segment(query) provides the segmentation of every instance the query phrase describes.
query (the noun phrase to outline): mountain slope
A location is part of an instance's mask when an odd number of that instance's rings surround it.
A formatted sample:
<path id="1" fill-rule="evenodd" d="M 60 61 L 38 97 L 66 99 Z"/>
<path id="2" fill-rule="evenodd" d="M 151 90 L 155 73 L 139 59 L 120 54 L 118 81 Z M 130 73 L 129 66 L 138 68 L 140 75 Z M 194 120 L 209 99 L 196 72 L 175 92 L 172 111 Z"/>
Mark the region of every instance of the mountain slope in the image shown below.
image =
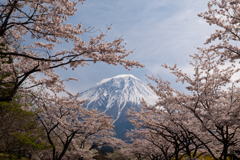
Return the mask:
<path id="1" fill-rule="evenodd" d="M 144 98 L 147 102 L 151 104 L 156 98 L 155 94 L 148 86 L 132 75 L 119 75 L 114 77 L 102 80 L 101 82 L 96 84 L 96 86 L 85 91 L 80 94 L 79 99 L 83 100 L 84 99 L 90 100 L 85 103 L 83 107 L 90 109 L 96 109 L 100 110 L 104 112 L 108 115 L 113 117 L 115 126 L 116 126 L 115 130 L 120 130 L 115 132 L 119 135 L 121 131 L 123 135 L 125 129 L 130 127 L 132 128 L 126 117 L 126 112 L 131 106 L 137 109 L 140 104 L 142 98 Z"/>

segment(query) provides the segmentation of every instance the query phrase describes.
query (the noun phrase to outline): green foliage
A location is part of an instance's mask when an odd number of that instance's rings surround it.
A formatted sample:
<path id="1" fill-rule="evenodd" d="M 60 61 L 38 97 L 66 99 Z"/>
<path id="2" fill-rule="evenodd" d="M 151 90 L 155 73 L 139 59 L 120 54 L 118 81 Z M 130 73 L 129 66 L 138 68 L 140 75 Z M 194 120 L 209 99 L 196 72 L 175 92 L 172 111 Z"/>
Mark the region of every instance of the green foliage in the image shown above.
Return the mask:
<path id="1" fill-rule="evenodd" d="M 43 128 L 42 127 L 37 120 L 36 113 L 40 111 L 34 107 L 33 103 L 34 99 L 28 95 L 18 94 L 10 101 L 4 101 L 0 102 L 0 152 L 9 156 L 7 157 L 12 157 L 17 156 L 18 158 L 25 155 L 29 154 L 36 153 L 42 150 L 48 149 L 51 147 L 47 143 Z M 11 97 L 15 86 L 16 77 L 18 73 L 17 68 L 14 68 L 14 73 L 1 72 L 0 79 L 0 97 Z M 14 61 L 11 56 L 7 55 L 0 55 L 0 72 L 3 69 L 5 64 L 12 64 Z M 8 42 L 0 43 L 0 51 L 6 51 L 6 45 Z M 22 109 L 23 106 L 29 106 L 31 109 L 28 111 Z M 17 50 L 20 48 L 20 42 L 13 47 Z M 28 101 L 27 99 L 23 104 L 22 98 L 24 97 L 28 97 Z"/>
<path id="2" fill-rule="evenodd" d="M 19 159 L 19 157 L 15 155 L 11 155 L 4 153 L 0 153 L 0 160 L 7 160 L 11 159 L 12 160 L 28 160 L 30 159 L 26 157 L 22 157 Z M 31 160 L 33 160 L 32 158 Z"/>
<path id="3" fill-rule="evenodd" d="M 15 78 L 11 79 L 11 81 L 5 80 L 14 74 L 10 73 L 1 73 L 0 82 L 0 88 L 1 88 L 0 92 L 0 96 L 5 97 L 11 96 L 13 89 L 15 85 Z M 4 67 L 2 64 L 9 64 L 13 63 L 13 59 L 10 57 L 12 56 L 0 55 L 0 61 L 1 59 L 0 63 L 1 63 L 0 67 L 0 71 L 2 70 L 1 66 Z M 6 50 L 5 48 L 5 44 L 8 42 L 4 43 L 0 43 L 0 51 Z"/>
<path id="4" fill-rule="evenodd" d="M 20 102 L 23 95 L 18 95 L 13 101 L 9 102 L 0 102 L 0 143 L 1 149 L 0 147 L 0 152 L 11 156 L 22 155 L 19 157 L 29 154 L 36 153 L 42 150 L 50 148 L 46 141 L 46 137 L 44 135 L 43 128 L 40 126 L 35 113 L 39 111 L 34 108 L 32 104 L 30 103 L 27 105 L 32 106 L 32 109 L 33 110 L 27 111 L 21 109 L 22 105 Z"/>
<path id="5" fill-rule="evenodd" d="M 36 141 L 38 139 L 42 137 L 43 136 L 43 132 L 42 134 L 40 128 L 38 133 L 38 131 L 31 131 L 30 129 L 30 131 L 26 133 L 22 133 L 16 132 L 17 133 L 13 133 L 11 134 L 19 140 L 19 142 L 20 142 L 25 145 L 29 146 L 30 148 L 34 148 L 38 150 L 41 150 L 51 148 L 51 146 L 49 145 L 45 145 L 47 144 Z"/>
<path id="6" fill-rule="evenodd" d="M 0 80 L 0 97 L 9 97 L 13 96 L 13 91 L 17 81 L 18 68 L 12 68 L 13 73 L 5 72 L 7 73 L 1 73 Z M 0 58 L 0 72 L 2 69 L 1 67 L 4 67 L 4 64 L 11 64 L 15 61 L 14 60 L 11 55 L 2 55 L 1 53 Z M 9 42 L 5 41 L 7 42 L 4 42 L 0 43 L 0 51 L 7 51 L 6 46 Z M 17 51 L 18 51 L 21 46 L 21 41 L 19 41 L 12 47 Z M 5 79 L 9 78 L 8 79 L 8 80 Z"/>

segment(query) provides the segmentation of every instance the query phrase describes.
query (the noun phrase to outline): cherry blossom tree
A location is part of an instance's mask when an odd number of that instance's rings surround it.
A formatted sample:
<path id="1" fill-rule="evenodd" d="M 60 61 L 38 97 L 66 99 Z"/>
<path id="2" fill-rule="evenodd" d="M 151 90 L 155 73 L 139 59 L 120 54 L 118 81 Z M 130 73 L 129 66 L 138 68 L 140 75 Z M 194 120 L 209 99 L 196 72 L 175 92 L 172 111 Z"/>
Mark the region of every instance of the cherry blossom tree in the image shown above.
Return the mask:
<path id="1" fill-rule="evenodd" d="M 134 66 L 143 67 L 143 65 L 136 61 L 127 60 L 126 58 L 132 51 L 127 51 L 124 47 L 123 40 L 122 38 L 118 38 L 108 43 L 104 38 L 106 34 L 101 32 L 100 34 L 95 37 L 91 37 L 88 42 L 82 40 L 81 38 L 85 33 L 89 31 L 89 28 L 83 28 L 81 24 L 73 26 L 67 22 L 69 16 L 73 16 L 77 11 L 76 6 L 79 2 L 82 3 L 86 0 L 76 0 L 72 1 L 68 0 L 49 1 L 43 0 L 4 0 L 0 2 L 0 52 L 1 56 L 0 63 L 0 72 L 1 78 L 6 75 L 9 75 L 1 80 L 2 84 L 9 83 L 14 84 L 10 86 L 4 85 L 0 86 L 0 90 L 11 90 L 10 94 L 1 94 L 0 101 L 11 101 L 14 95 L 18 92 L 22 92 L 27 91 L 42 84 L 45 88 L 55 88 L 55 92 L 65 91 L 63 86 L 63 82 L 58 75 L 54 71 L 55 68 L 63 68 L 67 69 L 69 67 L 73 69 L 79 66 L 83 66 L 91 62 L 95 63 L 100 61 L 109 64 L 115 65 L 119 64 L 128 69 Z M 70 50 L 65 49 L 61 51 L 55 51 L 56 45 L 72 42 L 73 46 Z M 19 41 L 26 41 L 25 37 L 31 35 L 32 40 L 29 45 L 21 46 L 16 50 L 16 45 L 19 45 Z M 36 79 L 37 74 L 42 74 L 44 78 Z M 4 63 L 10 59 L 11 59 L 13 63 Z M 23 85 L 26 81 L 29 85 Z"/>
<path id="2" fill-rule="evenodd" d="M 78 96 L 72 97 L 60 97 L 43 90 L 44 91 L 39 91 L 39 94 L 33 91 L 31 95 L 35 97 L 35 105 L 42 111 L 37 113 L 38 119 L 42 125 L 44 129 L 50 146 L 51 146 L 52 150 L 48 157 L 53 160 L 58 160 L 70 158 L 85 159 L 90 159 L 94 156 L 96 147 L 100 147 L 104 145 L 116 146 L 120 146 L 123 142 L 118 139 L 113 137 L 114 133 L 114 125 L 112 124 L 113 120 L 112 117 L 106 116 L 105 113 L 101 113 L 96 110 L 88 110 L 80 106 L 86 101 L 78 101 Z M 47 153 L 43 154 L 38 154 L 41 158 L 46 159 Z M 25 105 L 23 109 L 27 110 L 29 106 Z"/>
<path id="3" fill-rule="evenodd" d="M 190 119 L 193 117 L 188 114 L 183 112 L 178 108 L 173 105 L 166 105 L 164 102 L 164 109 L 158 106 L 159 104 L 152 106 L 147 105 L 143 100 L 142 102 L 143 106 L 140 106 L 140 113 L 137 112 L 133 109 L 128 111 L 129 119 L 131 123 L 135 126 L 135 130 L 132 130 L 130 136 L 135 136 L 136 138 L 140 137 L 143 139 L 148 141 L 153 146 L 160 149 L 164 158 L 160 158 L 163 159 L 169 160 L 173 158 L 179 160 L 184 157 L 197 158 L 203 155 L 205 151 L 200 149 L 203 147 L 202 143 L 198 141 L 197 137 L 188 129 L 191 124 L 195 129 L 199 130 L 193 123 Z M 149 149 L 148 152 L 152 152 Z M 168 83 L 164 84 L 167 85 Z"/>
<path id="4" fill-rule="evenodd" d="M 199 17 L 203 17 L 209 25 L 215 25 L 219 28 L 206 40 L 206 44 L 211 44 L 208 48 L 198 48 L 201 50 L 209 52 L 213 52 L 219 54 L 225 59 L 225 58 L 229 58 L 232 62 L 236 59 L 240 59 L 240 52 L 237 41 L 238 42 L 240 41 L 239 30 L 240 25 L 240 21 L 239 17 L 240 13 L 239 9 L 240 7 L 240 1 L 238 0 L 211 0 L 208 4 L 208 11 L 205 12 L 198 15 Z M 212 44 L 211 43 L 215 40 L 219 40 L 221 42 L 216 44 Z"/>
<path id="5" fill-rule="evenodd" d="M 153 76 L 149 78 L 158 84 L 155 88 L 151 83 L 150 86 L 159 97 L 158 101 L 155 106 L 148 106 L 143 100 L 144 109 L 142 109 L 140 113 L 136 113 L 134 110 L 129 112 L 129 114 L 132 118 L 132 122 L 136 125 L 148 128 L 155 131 L 164 137 L 167 136 L 168 140 L 173 134 L 168 134 L 172 132 L 178 137 L 182 137 L 178 139 L 179 143 L 184 149 L 180 152 L 178 157 L 186 152 L 187 142 L 189 142 L 189 146 L 196 145 L 190 148 L 190 150 L 198 148 L 202 149 L 197 152 L 206 152 L 215 159 L 222 159 L 226 160 L 229 155 L 234 154 L 235 150 L 239 150 L 240 144 L 239 134 L 240 116 L 239 108 L 240 104 L 240 88 L 238 87 L 240 79 L 233 79 L 233 76 L 238 73 L 240 69 L 233 65 L 225 65 L 220 57 L 214 53 L 205 52 L 191 56 L 194 61 L 189 63 L 193 66 L 194 72 L 193 76 L 189 76 L 175 66 L 171 67 L 165 64 L 163 66 L 169 69 L 177 77 L 177 81 L 181 81 L 183 83 L 187 83 L 186 92 L 181 92 L 172 88 L 169 82 Z M 186 136 L 186 140 L 182 139 L 183 132 Z M 194 141 L 189 141 L 192 136 Z M 162 127 L 163 131 L 159 131 Z"/>
<path id="6" fill-rule="evenodd" d="M 101 32 L 95 37 L 91 37 L 88 42 L 81 39 L 92 28 L 83 28 L 81 24 L 72 25 L 68 23 L 68 17 L 73 15 L 77 12 L 76 5 L 82 3 L 86 0 L 56 0 L 52 1 L 44 0 L 4 0 L 0 2 L 0 56 L 0 102 L 12 101 L 15 95 L 19 93 L 23 94 L 22 103 L 25 104 L 22 108 L 24 110 L 31 110 L 31 106 L 24 102 L 30 97 L 34 97 L 34 105 L 41 111 L 36 113 L 38 117 L 38 122 L 42 125 L 45 130 L 46 136 L 51 147 L 50 159 L 56 160 L 72 157 L 77 157 L 78 159 L 89 158 L 94 154 L 93 149 L 104 144 L 118 144 L 122 141 L 112 137 L 113 133 L 112 119 L 104 114 L 94 110 L 89 111 L 81 107 L 85 101 L 77 101 L 77 95 L 73 95 L 66 90 L 64 85 L 64 81 L 77 80 L 76 78 L 70 77 L 65 80 L 61 80 L 59 76 L 53 69 L 60 68 L 66 69 L 70 68 L 74 70 L 80 65 L 82 67 L 91 62 L 104 62 L 111 65 L 121 65 L 128 69 L 134 66 L 139 67 L 144 67 L 139 62 L 126 59 L 132 52 L 125 49 L 124 39 L 118 38 L 109 42 L 105 40 L 106 34 Z M 57 50 L 57 45 L 62 45 L 68 43 L 72 45 L 72 49 Z M 58 96 L 60 92 L 64 92 L 70 96 L 64 97 Z M 28 36 L 33 39 L 29 41 Z M 21 45 L 22 40 L 25 45 Z"/>
<path id="7" fill-rule="evenodd" d="M 188 146 L 193 146 L 190 150 L 194 149 L 194 155 L 197 148 L 197 152 L 205 152 L 213 158 L 226 160 L 231 154 L 238 156 L 236 152 L 239 148 L 239 104 L 240 100 L 239 87 L 239 79 L 236 78 L 239 73 L 239 68 L 235 66 L 236 59 L 240 59 L 240 54 L 238 45 L 239 37 L 239 30 L 240 24 L 239 16 L 240 0 L 211 0 L 208 4 L 208 11 L 198 15 L 204 18 L 209 25 L 215 25 L 219 28 L 209 37 L 205 44 L 209 46 L 205 48 L 199 48 L 199 53 L 192 56 L 193 62 L 189 62 L 195 72 L 190 76 L 179 69 L 177 66 L 171 67 L 165 64 L 164 67 L 169 69 L 177 78 L 177 80 L 188 85 L 185 92 L 181 92 L 172 88 L 168 82 L 154 76 L 148 77 L 156 83 L 156 87 L 150 84 L 150 86 L 160 98 L 155 106 L 149 106 L 143 102 L 143 108 L 139 114 L 133 110 L 129 111 L 130 119 L 138 128 L 141 127 L 157 131 L 164 137 L 164 132 L 169 131 L 174 133 L 179 139 L 179 145 L 183 146 L 180 155 L 188 153 L 187 144 L 186 142 L 190 142 Z M 184 135 L 188 138 L 192 137 L 194 141 L 188 140 L 181 141 Z M 159 132 L 161 127 L 165 127 L 165 131 Z M 213 43 L 216 39 L 219 43 Z M 168 139 L 170 136 L 166 134 Z"/>
<path id="8" fill-rule="evenodd" d="M 135 129 L 130 131 L 126 135 L 127 138 L 131 138 L 132 143 L 128 144 L 122 149 L 121 148 L 121 152 L 129 157 L 136 157 L 136 159 L 141 160 L 149 159 L 154 160 L 169 160 L 173 159 L 174 155 L 174 151 L 172 143 L 170 143 L 161 136 L 157 134 L 152 133 L 152 130 L 146 128 L 142 129 L 136 128 Z"/>

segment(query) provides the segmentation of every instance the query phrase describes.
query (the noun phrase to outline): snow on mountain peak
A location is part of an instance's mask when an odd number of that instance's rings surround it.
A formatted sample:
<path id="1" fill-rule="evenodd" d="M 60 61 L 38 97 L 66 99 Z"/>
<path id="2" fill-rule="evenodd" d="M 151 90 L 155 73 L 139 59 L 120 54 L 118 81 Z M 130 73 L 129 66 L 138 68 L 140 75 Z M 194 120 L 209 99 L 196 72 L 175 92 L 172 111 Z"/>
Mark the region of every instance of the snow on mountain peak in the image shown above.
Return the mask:
<path id="1" fill-rule="evenodd" d="M 117 121 L 123 111 L 125 112 L 127 108 L 129 108 L 133 106 L 139 106 L 141 102 L 142 98 L 150 105 L 155 103 L 157 99 L 156 95 L 147 85 L 142 82 L 137 78 L 130 74 L 122 74 L 124 75 L 120 75 L 110 78 L 104 79 L 94 87 L 87 90 L 81 93 L 79 97 L 79 100 L 89 100 L 84 106 L 89 109 L 96 109 L 101 110 L 106 113 L 113 116 L 114 120 L 114 124 Z"/>
<path id="2" fill-rule="evenodd" d="M 106 107 L 107 108 L 111 107 L 112 102 L 118 101 L 118 104 L 122 104 L 127 102 L 130 101 L 136 104 L 140 104 L 140 103 L 143 97 L 148 104 L 153 104 L 157 101 L 157 97 L 153 91 L 145 84 L 140 80 L 134 76 L 130 74 L 123 74 L 110 78 L 104 79 L 100 82 L 94 87 L 81 93 L 79 99 L 85 99 L 89 100 L 90 103 L 95 101 L 100 98 L 100 99 L 109 101 Z"/>
<path id="3" fill-rule="evenodd" d="M 140 80 L 134 76 L 130 74 L 120 74 L 122 75 L 118 75 L 114 77 L 110 78 L 103 79 L 102 81 L 96 84 L 96 85 L 100 85 L 109 81 L 113 79 L 126 78 L 130 77 L 135 79 Z"/>

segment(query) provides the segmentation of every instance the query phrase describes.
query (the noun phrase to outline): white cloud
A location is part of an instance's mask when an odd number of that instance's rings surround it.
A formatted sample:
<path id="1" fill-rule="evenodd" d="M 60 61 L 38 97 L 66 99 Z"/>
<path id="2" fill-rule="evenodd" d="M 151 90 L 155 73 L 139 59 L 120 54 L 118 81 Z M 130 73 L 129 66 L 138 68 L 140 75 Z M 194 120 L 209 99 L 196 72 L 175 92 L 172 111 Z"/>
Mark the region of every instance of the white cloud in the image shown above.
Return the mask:
<path id="1" fill-rule="evenodd" d="M 175 81 L 166 69 L 162 68 L 161 65 L 165 63 L 170 65 L 177 64 L 188 72 L 191 68 L 185 67 L 190 59 L 188 55 L 196 53 L 197 51 L 196 47 L 201 47 L 209 35 L 213 32 L 214 28 L 205 23 L 203 19 L 196 15 L 207 10 L 207 4 L 208 0 L 202 0 L 198 1 L 190 0 L 176 0 L 172 1 L 166 0 L 150 0 L 152 1 L 134 0 L 129 1 L 127 0 L 116 1 L 108 0 L 87 0 L 84 5 L 78 5 L 78 14 L 68 20 L 73 24 L 82 23 L 85 28 L 90 25 L 102 30 L 106 30 L 106 24 L 112 24 L 112 30 L 108 32 L 107 40 L 112 40 L 116 37 L 123 37 L 128 43 L 126 47 L 129 51 L 135 49 L 133 54 L 128 57 L 132 60 L 137 60 L 145 65 L 145 69 L 133 69 L 130 72 L 126 70 L 121 66 L 111 66 L 103 64 L 99 64 L 77 69 L 73 72 L 65 72 L 61 73 L 62 76 L 79 78 L 79 92 L 94 86 L 98 82 L 108 77 L 112 77 L 119 74 L 132 74 L 140 79 L 144 81 L 146 79 L 144 75 L 153 73 L 154 74 L 164 75 L 163 77 L 170 81 Z M 90 36 L 93 36 L 99 32 L 87 33 L 83 38 L 84 40 L 88 40 Z M 66 85 L 71 90 L 77 90 L 76 85 Z"/>

